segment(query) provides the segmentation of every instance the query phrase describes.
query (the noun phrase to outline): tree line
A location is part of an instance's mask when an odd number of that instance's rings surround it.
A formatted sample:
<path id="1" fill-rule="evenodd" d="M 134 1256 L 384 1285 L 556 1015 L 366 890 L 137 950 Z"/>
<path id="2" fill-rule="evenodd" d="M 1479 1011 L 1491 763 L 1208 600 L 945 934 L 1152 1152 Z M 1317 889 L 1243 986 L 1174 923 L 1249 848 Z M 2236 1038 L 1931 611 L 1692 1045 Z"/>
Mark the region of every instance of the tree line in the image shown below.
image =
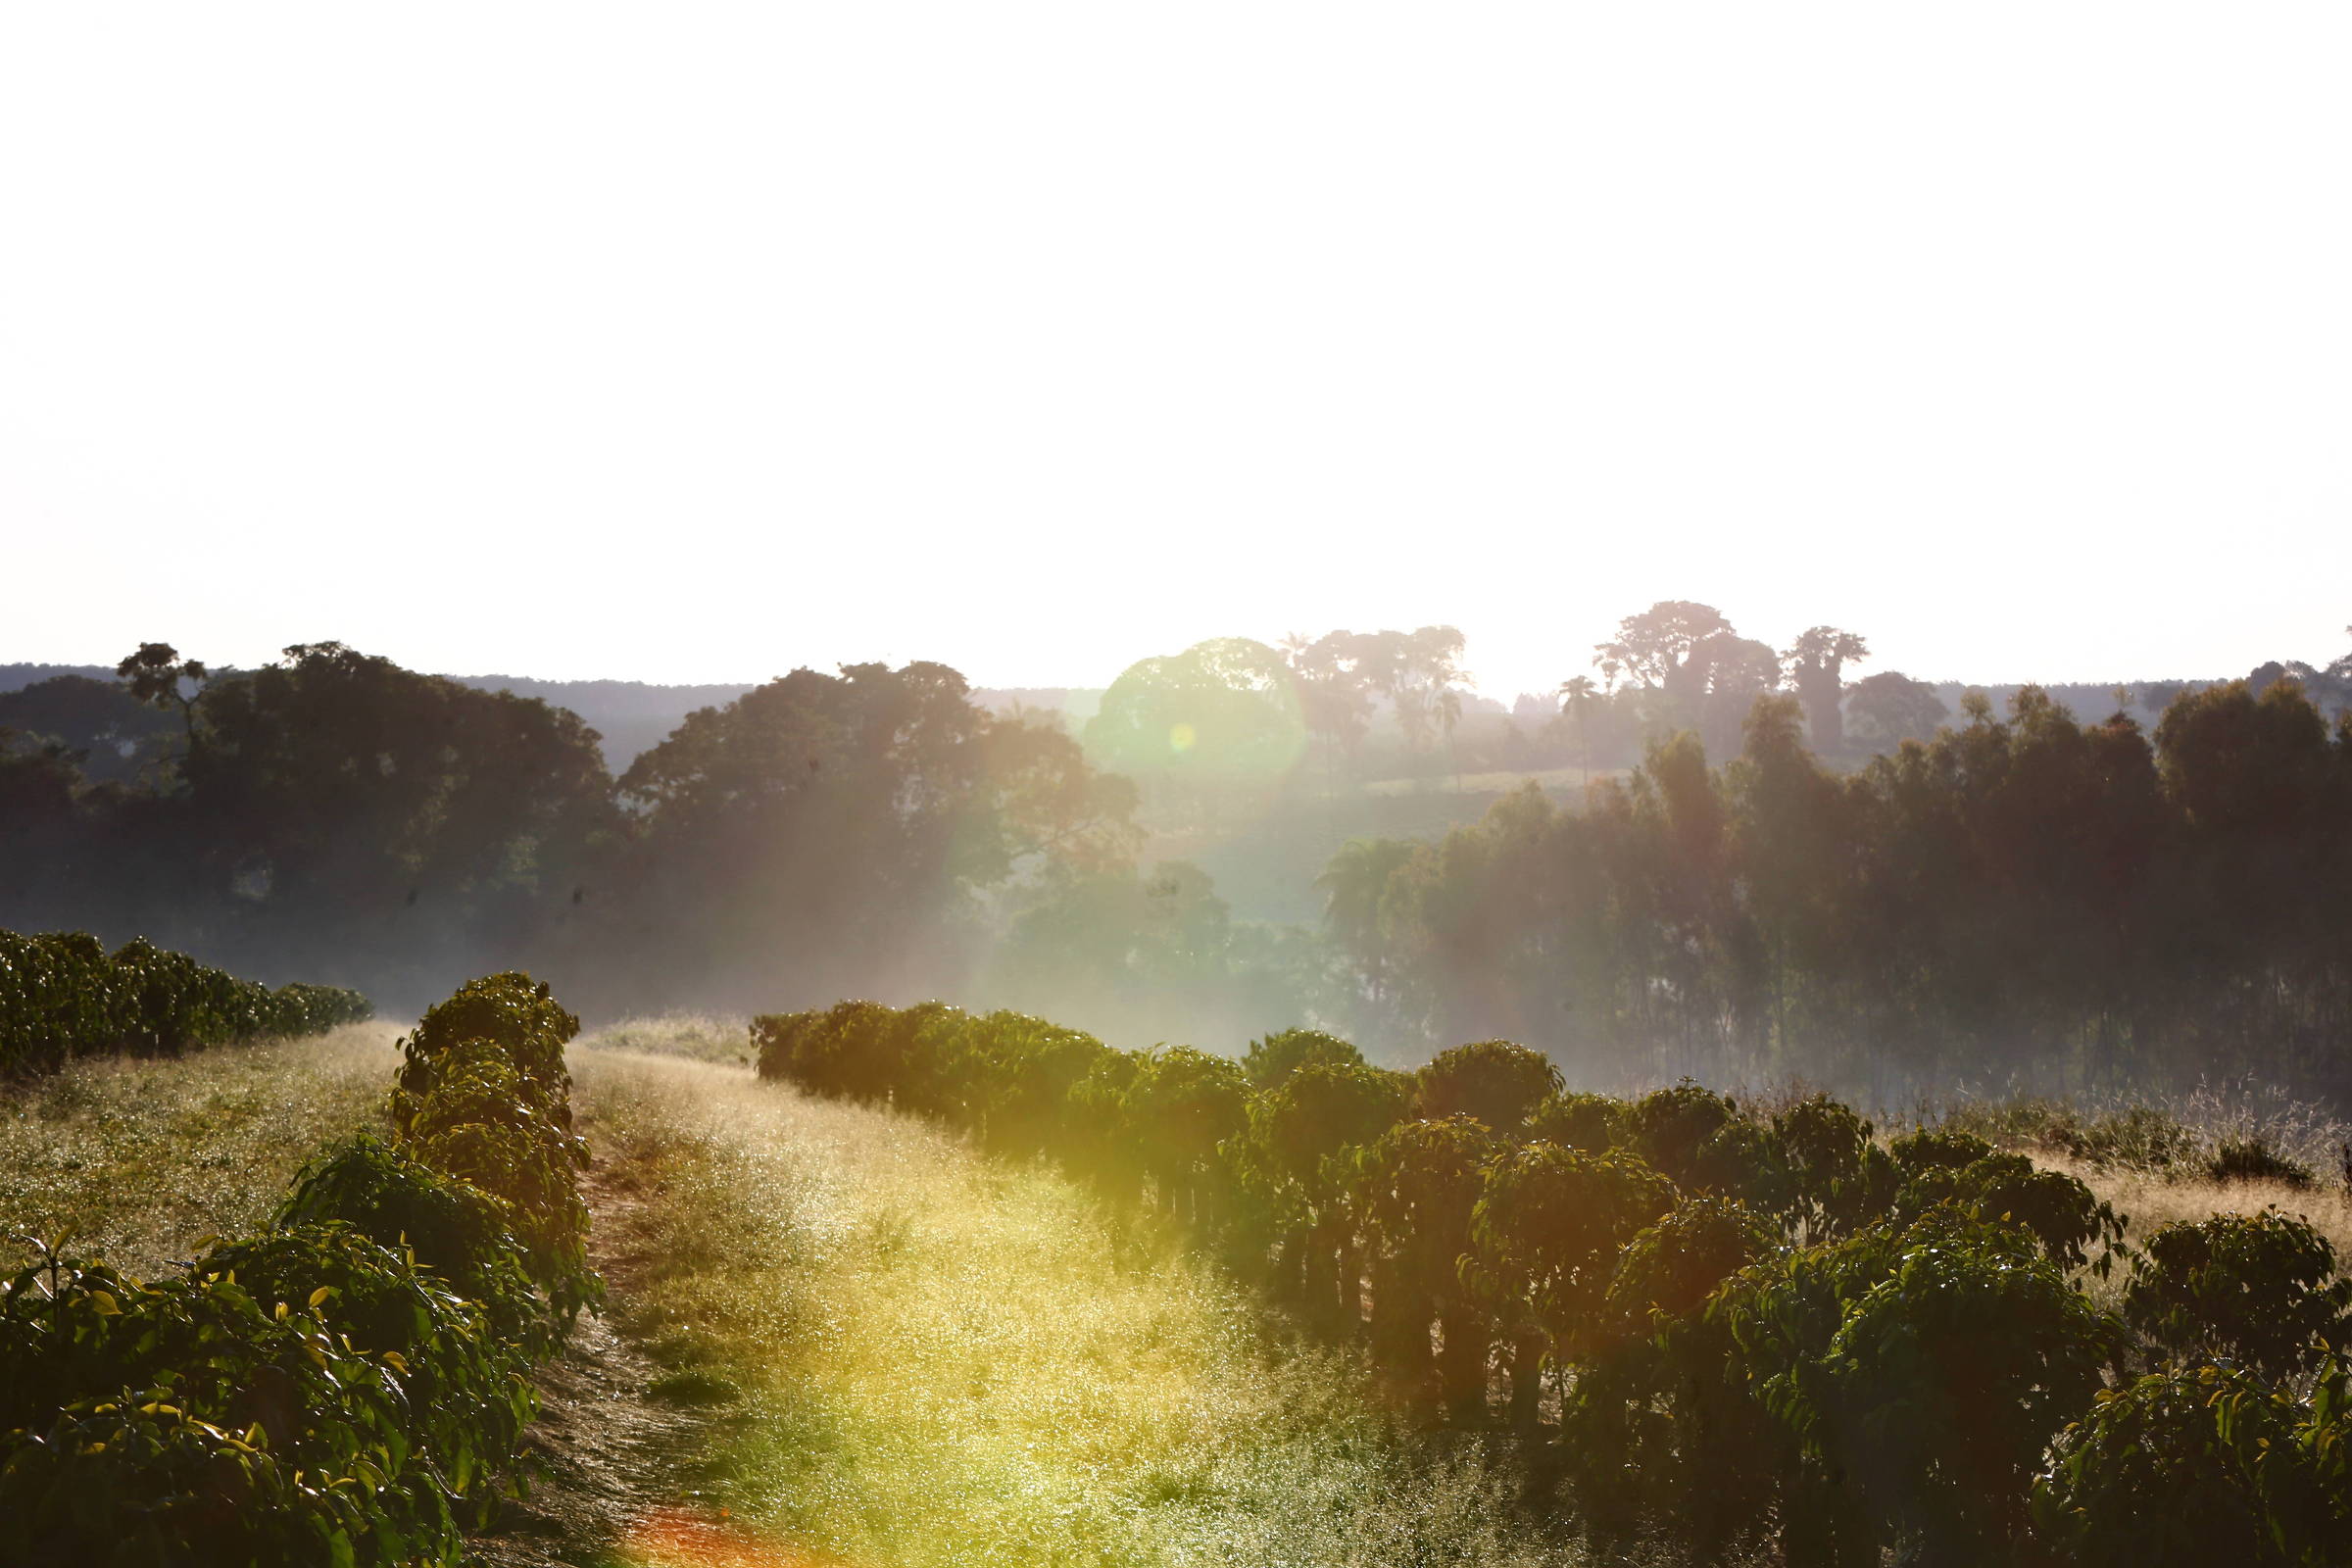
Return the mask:
<path id="1" fill-rule="evenodd" d="M 1415 834 L 1348 838 L 1320 792 L 1391 713 L 1438 757 L 1463 707 L 1460 637 L 1446 628 L 1293 638 L 1285 649 L 1229 639 L 1137 666 L 1083 727 L 1020 707 L 991 712 L 945 664 L 801 669 L 691 715 L 613 778 L 588 726 L 547 702 L 424 675 L 334 643 L 296 646 L 261 669 L 223 672 L 146 644 L 108 682 L 21 691 L 57 733 L 0 736 L 0 925 L 146 937 L 240 972 L 332 982 L 414 1007 L 459 973 L 516 966 L 547 973 L 593 1010 L 751 1004 L 778 994 L 964 995 L 1061 1014 L 1128 1039 L 1236 1039 L 1268 1015 L 1332 1027 L 1393 1054 L 1447 1038 L 1522 1038 L 1592 1083 L 1805 1074 L 1886 1103 L 1919 1085 L 2020 1080 L 2081 1088 L 2249 1070 L 2334 1090 L 2351 1013 L 2344 939 L 2352 747 L 2326 714 L 2328 670 L 2176 691 L 2152 730 L 2122 710 L 2089 723 L 2031 686 L 1998 715 L 1983 701 L 1872 758 L 1822 756 L 1834 689 L 1855 730 L 1862 639 L 1819 626 L 1780 653 L 1740 638 L 1710 608 L 1672 601 L 1626 619 L 1592 654 L 1601 683 L 1565 681 L 1551 734 L 1595 763 L 1636 745 L 1630 767 L 1579 769 L 1472 817 L 1445 791 L 1397 799 Z M 1186 853 L 1281 879 L 1305 921 L 1250 920 Z M 1709 741 L 1737 701 L 1736 745 Z"/>
<path id="2" fill-rule="evenodd" d="M 2243 681 L 2181 694 L 2150 735 L 2124 713 L 2087 725 L 2032 687 L 2001 717 L 1972 699 L 1965 722 L 1840 774 L 1806 749 L 1796 700 L 1765 694 L 1751 705 L 1740 755 L 1714 767 L 1689 731 L 1656 742 L 1631 775 L 1594 782 L 1580 810 L 1525 790 L 1437 842 L 1351 844 L 1325 872 L 1332 940 L 1346 956 L 1342 989 L 1367 1018 L 1399 1019 L 1406 1038 L 1504 1035 L 1535 1042 L 1589 1078 L 1692 1073 L 1726 1080 L 1799 1072 L 1864 1088 L 1888 1102 L 1914 1088 L 1968 1080 L 2095 1090 L 2254 1071 L 2317 1089 L 2345 1090 L 2352 1029 L 2352 717 L 2330 726 L 2295 681 L 2255 692 Z"/>
<path id="3" fill-rule="evenodd" d="M 171 737 L 130 779 L 85 772 L 86 750 L 56 739 L 0 737 L 0 922 L 144 934 L 250 972 L 291 972 L 362 986 L 393 1005 L 416 1005 L 456 972 L 535 964 L 599 1007 L 724 1001 L 728 985 L 783 969 L 848 975 L 882 991 L 930 981 L 984 941 L 981 906 L 1020 882 L 1042 882 L 1118 860 L 1132 845 L 1132 788 L 1089 766 L 1075 741 L 1054 725 L 993 715 L 971 703 L 963 677 L 940 664 L 850 665 L 834 676 L 801 669 L 718 708 L 700 710 L 615 779 L 605 768 L 594 732 L 564 709 L 421 674 L 334 643 L 296 646 L 262 669 L 219 672 L 155 643 L 125 660 L 106 704 L 166 716 Z"/>

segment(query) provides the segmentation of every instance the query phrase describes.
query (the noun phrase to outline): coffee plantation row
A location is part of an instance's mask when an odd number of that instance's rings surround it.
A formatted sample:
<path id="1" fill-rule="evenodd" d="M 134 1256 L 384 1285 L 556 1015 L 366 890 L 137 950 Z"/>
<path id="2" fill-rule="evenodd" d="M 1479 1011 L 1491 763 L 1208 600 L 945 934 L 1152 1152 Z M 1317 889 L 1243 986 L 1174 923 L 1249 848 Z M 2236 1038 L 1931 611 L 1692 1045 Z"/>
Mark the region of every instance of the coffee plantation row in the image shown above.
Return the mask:
<path id="1" fill-rule="evenodd" d="M 1163 1210 L 1326 1332 L 1355 1337 L 1435 1420 L 1517 1431 L 1540 1492 L 1558 1490 L 1596 1534 L 1666 1542 L 1696 1562 L 1776 1544 L 1788 1562 L 1966 1564 L 2315 1564 L 2352 1561 L 2346 1364 L 2331 1350 L 2352 1300 L 2328 1241 L 2304 1220 L 2273 1211 L 2172 1225 L 2128 1249 L 2122 1220 L 2081 1182 L 1962 1132 L 1925 1129 L 1883 1143 L 1852 1109 L 1821 1095 L 1759 1115 L 1690 1082 L 1630 1101 L 1567 1092 L 1544 1056 L 1505 1041 L 1456 1047 L 1410 1073 L 1372 1067 L 1348 1042 L 1302 1029 L 1255 1041 L 1241 1062 L 1183 1048 L 1129 1053 L 1030 1016 L 854 1003 L 753 1022 L 760 1073 L 820 1096 L 892 1106 L 964 1132 L 991 1151 L 1054 1159 L 1122 1206 Z M 2084 1288 L 2124 1266 L 2120 1311 L 2102 1309 Z"/>
<path id="2" fill-rule="evenodd" d="M 0 1296 L 0 1564 L 450 1564 L 462 1559 L 464 1529 L 479 1524 L 515 1470 L 518 1438 L 535 1410 L 529 1367 L 554 1349 L 600 1285 L 585 1263 L 586 1212 L 575 1183 L 587 1152 L 572 1128 L 564 1049 L 579 1023 L 525 975 L 506 973 L 471 982 L 426 1013 L 405 1043 L 386 1140 L 365 1134 L 313 1159 L 264 1234 L 216 1244 L 172 1278 L 148 1283 L 44 1246 Z"/>
<path id="3" fill-rule="evenodd" d="M 135 938 L 110 956 L 93 936 L 80 932 L 27 936 L 0 930 L 0 1079 L 51 1072 L 74 1057 L 122 1052 L 172 1054 L 248 1038 L 303 1036 L 372 1016 L 371 1004 L 356 991 L 296 983 L 271 990 Z"/>

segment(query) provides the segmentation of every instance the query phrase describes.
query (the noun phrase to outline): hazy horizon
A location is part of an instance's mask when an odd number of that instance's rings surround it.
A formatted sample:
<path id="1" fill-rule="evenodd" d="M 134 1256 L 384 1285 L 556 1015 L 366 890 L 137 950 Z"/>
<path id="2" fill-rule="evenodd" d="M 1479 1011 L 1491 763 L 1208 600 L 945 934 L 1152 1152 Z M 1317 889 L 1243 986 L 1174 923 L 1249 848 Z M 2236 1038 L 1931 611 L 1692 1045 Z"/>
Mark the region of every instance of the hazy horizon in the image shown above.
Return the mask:
<path id="1" fill-rule="evenodd" d="M 855 659 L 810 659 L 756 676 L 718 675 L 665 679 L 610 670 L 558 675 L 535 669 L 433 669 L 402 658 L 396 650 L 368 647 L 359 651 L 387 657 L 403 666 L 460 681 L 516 680 L 552 684 L 585 684 L 603 682 L 662 688 L 756 687 L 801 666 L 829 672 Z M 1902 668 L 1875 656 L 1854 665 L 1850 678 L 1891 668 L 1934 686 L 2003 687 L 2030 684 L 2051 687 L 2091 686 L 2175 680 L 2207 681 L 2239 678 L 2270 658 L 2300 657 L 2289 649 L 2234 669 L 2113 671 L 2087 676 L 2044 673 L 1989 680 L 1965 673 Z M 1155 654 L 1181 651 L 1170 649 L 1136 655 L 1100 679 L 994 680 L 953 659 L 927 653 L 911 656 L 957 668 L 974 691 L 1103 691 L 1127 665 Z M 1475 678 L 1467 688 L 1475 695 L 1508 705 L 1519 695 L 1551 696 L 1558 682 L 1503 688 Z M 0 657 L 0 665 L 112 667 L 118 658 L 80 660 Z M 255 668 L 277 660 L 281 649 L 270 649 L 249 660 L 217 660 L 216 668 Z M 1589 673 L 1589 663 L 1567 669 L 1566 674 Z M 1476 675 L 1476 639 L 1472 639 L 1469 655 Z M 1255 639 L 1278 645 L 1280 635 Z M 192 657 L 203 657 L 200 649 L 181 649 Z"/>

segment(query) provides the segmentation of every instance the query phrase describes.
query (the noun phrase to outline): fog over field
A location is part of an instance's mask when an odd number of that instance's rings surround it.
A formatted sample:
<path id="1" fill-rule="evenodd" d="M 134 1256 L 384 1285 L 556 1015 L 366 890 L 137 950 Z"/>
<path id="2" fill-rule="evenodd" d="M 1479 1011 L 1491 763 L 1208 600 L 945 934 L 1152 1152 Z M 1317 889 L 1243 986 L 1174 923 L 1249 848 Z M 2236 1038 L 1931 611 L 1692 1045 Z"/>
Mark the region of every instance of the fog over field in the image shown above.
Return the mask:
<path id="1" fill-rule="evenodd" d="M 1601 628 L 1559 682 L 1504 707 L 1470 686 L 1472 648 L 1454 627 L 1220 639 L 1136 661 L 1107 687 L 986 692 L 940 662 L 804 669 L 751 688 L 430 677 L 338 643 L 300 645 L 254 670 L 213 668 L 158 643 L 99 674 L 51 674 L 0 693 L 8 808 L 0 816 L 0 921 L 151 938 L 241 972 L 347 984 L 409 1010 L 467 974 L 515 965 L 548 976 L 592 1016 L 681 1006 L 751 1011 L 858 994 L 899 1004 L 932 997 L 1062 1018 L 1122 1044 L 1188 1043 L 1230 1054 L 1271 1028 L 1327 1027 L 1399 1061 L 1471 1038 L 1527 1041 L 1589 1086 L 1805 1077 L 1883 1103 L 1948 1089 L 2174 1087 L 2244 1072 L 2333 1095 L 2349 975 L 2328 931 L 2343 882 L 2309 872 L 2341 857 L 2352 654 L 2268 661 L 2240 678 L 1959 690 L 1884 668 L 1869 637 L 1819 625 L 1781 650 L 1746 636 L 1715 606 L 1666 600 Z"/>

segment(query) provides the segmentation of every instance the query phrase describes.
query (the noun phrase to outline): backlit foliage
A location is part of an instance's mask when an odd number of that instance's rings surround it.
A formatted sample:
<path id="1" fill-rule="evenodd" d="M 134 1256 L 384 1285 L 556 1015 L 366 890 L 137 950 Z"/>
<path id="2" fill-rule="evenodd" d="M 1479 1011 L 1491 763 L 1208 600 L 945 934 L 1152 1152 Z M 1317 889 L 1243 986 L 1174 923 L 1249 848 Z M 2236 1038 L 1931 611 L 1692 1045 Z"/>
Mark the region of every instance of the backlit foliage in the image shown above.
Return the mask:
<path id="1" fill-rule="evenodd" d="M 2279 1216 L 2158 1232 L 2118 1314 L 2087 1294 L 2121 1253 L 2126 1222 L 2080 1181 L 1964 1132 L 1916 1132 L 1886 1147 L 1850 1107 L 1817 1094 L 1760 1115 L 1689 1080 L 1629 1102 L 1561 1094 L 1549 1062 L 1501 1041 L 1446 1052 L 1413 1076 L 1367 1067 L 1317 1036 L 1258 1045 L 1250 1071 L 1183 1049 L 1125 1054 L 1035 1019 L 859 1004 L 755 1022 L 762 1075 L 877 1105 L 903 1103 L 1011 1154 L 1042 1154 L 1126 1203 L 1144 1201 L 1262 1283 L 1313 1332 L 1362 1342 L 1432 1418 L 1555 1436 L 1550 1477 L 1593 1536 L 1669 1542 L 1701 1561 L 1776 1542 L 1792 1562 L 2026 1563 L 2124 1517 L 2065 1456 L 2120 1438 L 2072 1439 L 2104 1392 L 2169 1349 L 2240 1355 L 2284 1433 L 2333 1433 L 2335 1386 L 2264 1382 L 2320 1359 L 2347 1301 L 2324 1241 Z M 2342 1502 L 2230 1469 L 2211 1466 L 2226 1510 L 2292 1505 L 2333 1520 Z M 995 1132 L 1002 1106 L 1018 1106 L 1019 1139 Z M 2175 1420 L 2150 1384 L 2132 1405 Z M 894 1079 L 926 1087 L 901 1102 Z"/>
<path id="2" fill-rule="evenodd" d="M 265 1232 L 216 1245 L 167 1279 L 149 1283 L 50 1248 L 0 1287 L 0 1511 L 13 1527 L 0 1538 L 0 1562 L 454 1564 L 509 1474 L 535 1400 L 525 1373 L 598 1286 L 583 1257 L 586 1217 L 571 1177 L 585 1154 L 572 1133 L 562 1049 L 578 1025 L 524 975 L 504 974 L 472 983 L 431 1014 L 409 1043 L 390 1146 L 363 1137 L 317 1159 Z"/>

